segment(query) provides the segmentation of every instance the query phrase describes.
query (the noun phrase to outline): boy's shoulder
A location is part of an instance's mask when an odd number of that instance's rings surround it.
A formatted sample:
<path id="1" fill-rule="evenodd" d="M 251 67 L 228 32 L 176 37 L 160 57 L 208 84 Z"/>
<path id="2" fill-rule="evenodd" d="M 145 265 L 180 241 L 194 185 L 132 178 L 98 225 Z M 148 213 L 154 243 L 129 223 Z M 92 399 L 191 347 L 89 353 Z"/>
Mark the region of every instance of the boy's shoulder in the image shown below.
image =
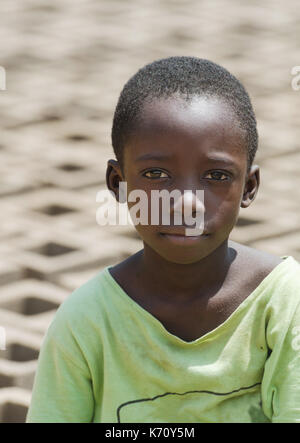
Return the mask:
<path id="1" fill-rule="evenodd" d="M 93 320 L 97 321 L 101 315 L 102 307 L 104 298 L 107 298 L 107 294 L 108 290 L 105 284 L 105 276 L 106 268 L 103 268 L 90 277 L 88 280 L 73 290 L 67 297 L 59 307 L 56 313 L 56 317 L 70 322 L 74 324 L 78 322 L 82 324 Z"/>
<path id="2" fill-rule="evenodd" d="M 228 246 L 233 249 L 237 263 L 236 264 L 237 269 L 241 272 L 241 275 L 248 275 L 253 277 L 254 279 L 261 280 L 265 278 L 271 272 L 281 263 L 285 260 L 282 258 L 264 251 L 259 250 L 233 241 L 229 241 Z"/>
<path id="3" fill-rule="evenodd" d="M 232 266 L 233 270 L 231 274 L 234 289 L 238 292 L 247 296 L 256 290 L 262 283 L 272 291 L 272 294 L 280 292 L 285 286 L 285 293 L 298 292 L 300 297 L 300 264 L 291 256 L 286 256 L 280 257 L 273 254 L 234 242 L 230 240 L 229 245 L 235 252 L 235 259 Z"/>
<path id="4" fill-rule="evenodd" d="M 267 274 L 273 270 L 279 264 L 285 260 L 282 257 L 263 251 L 254 248 L 249 246 L 245 245 L 232 241 L 230 241 L 229 246 L 234 249 L 239 257 L 239 261 L 241 265 L 251 266 L 259 272 L 263 274 Z"/>
<path id="5" fill-rule="evenodd" d="M 276 277 L 278 283 L 290 284 L 294 287 L 299 288 L 299 295 L 300 293 L 300 263 L 292 256 L 287 255 L 280 257 L 276 255 L 247 246 L 235 242 L 231 242 L 231 246 L 235 249 L 239 257 L 239 266 L 241 271 L 251 282 L 254 288 L 258 286 L 262 281 L 270 275 Z M 281 270 L 283 272 L 275 272 Z"/>
<path id="6" fill-rule="evenodd" d="M 236 250 L 236 251 L 240 256 L 243 260 L 258 264 L 267 270 L 271 268 L 276 266 L 283 261 L 283 258 L 265 251 L 261 251 L 250 246 L 235 242 L 231 240 L 228 243 L 230 247 Z"/>

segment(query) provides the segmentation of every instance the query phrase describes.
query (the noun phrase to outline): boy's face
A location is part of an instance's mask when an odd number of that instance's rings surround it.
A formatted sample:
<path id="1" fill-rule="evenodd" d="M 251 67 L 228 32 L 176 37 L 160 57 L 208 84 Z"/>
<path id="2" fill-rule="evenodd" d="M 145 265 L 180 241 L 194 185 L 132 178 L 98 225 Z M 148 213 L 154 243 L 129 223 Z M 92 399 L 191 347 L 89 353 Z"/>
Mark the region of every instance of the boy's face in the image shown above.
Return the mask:
<path id="1" fill-rule="evenodd" d="M 123 176 L 117 162 L 108 161 L 112 171 L 108 175 L 109 188 L 117 193 L 111 184 L 113 175 L 117 174 L 121 181 L 127 181 L 127 194 L 136 189 L 145 191 L 148 197 L 148 210 L 149 218 L 148 225 L 139 225 L 135 226 L 145 245 L 168 261 L 185 264 L 196 262 L 209 255 L 227 239 L 237 220 L 240 206 L 247 207 L 255 197 L 259 183 L 259 170 L 257 166 L 253 166 L 247 175 L 247 152 L 245 146 L 245 133 L 238 125 L 237 119 L 227 104 L 216 98 L 194 97 L 190 103 L 176 96 L 168 99 L 155 99 L 144 105 L 141 122 L 134 135 L 125 147 Z M 172 210 L 173 199 L 171 202 L 171 214 L 170 225 L 151 225 L 151 190 L 179 190 L 183 195 L 185 191 L 191 191 L 195 194 L 197 190 L 204 190 L 204 226 L 203 235 L 187 237 L 166 234 L 178 233 L 181 228 L 183 235 L 186 225 L 175 225 Z M 196 206 L 191 209 L 196 215 Z M 136 203 L 128 203 L 129 208 Z"/>

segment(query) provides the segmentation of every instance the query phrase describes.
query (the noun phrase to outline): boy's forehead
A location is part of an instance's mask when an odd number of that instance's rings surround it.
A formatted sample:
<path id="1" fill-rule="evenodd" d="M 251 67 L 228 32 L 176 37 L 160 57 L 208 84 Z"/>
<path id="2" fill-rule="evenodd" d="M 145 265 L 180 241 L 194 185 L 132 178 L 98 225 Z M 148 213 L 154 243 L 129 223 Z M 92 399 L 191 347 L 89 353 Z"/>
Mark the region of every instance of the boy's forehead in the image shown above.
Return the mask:
<path id="1" fill-rule="evenodd" d="M 191 134 L 201 132 L 207 130 L 220 131 L 229 135 L 240 136 L 244 134 L 239 125 L 239 121 L 230 106 L 223 100 L 216 97 L 194 96 L 188 101 L 183 98 L 176 97 L 153 99 L 144 103 L 140 114 L 139 123 L 137 129 L 138 132 L 157 131 L 164 131 L 168 129 L 175 131 L 180 130 Z"/>
<path id="2" fill-rule="evenodd" d="M 151 146 L 152 142 L 157 143 L 161 140 L 165 144 L 169 140 L 173 143 L 180 143 L 180 141 L 186 139 L 190 144 L 212 145 L 216 148 L 228 145 L 241 149 L 245 142 L 245 131 L 240 128 L 239 123 L 236 116 L 228 104 L 223 100 L 213 97 L 202 97 L 194 97 L 188 101 L 177 97 L 153 99 L 144 103 L 140 116 L 138 125 L 133 136 L 136 148 L 141 144 Z"/>

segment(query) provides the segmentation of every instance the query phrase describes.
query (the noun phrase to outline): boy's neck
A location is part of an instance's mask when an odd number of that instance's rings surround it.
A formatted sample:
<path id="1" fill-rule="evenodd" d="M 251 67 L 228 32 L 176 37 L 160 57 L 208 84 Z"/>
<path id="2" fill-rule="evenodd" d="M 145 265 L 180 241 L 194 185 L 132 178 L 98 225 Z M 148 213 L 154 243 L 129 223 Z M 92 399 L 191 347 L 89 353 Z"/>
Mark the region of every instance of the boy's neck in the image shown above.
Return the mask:
<path id="1" fill-rule="evenodd" d="M 150 248 L 144 243 L 144 249 L 136 254 L 136 274 L 140 282 L 150 291 L 158 295 L 162 298 L 170 297 L 174 300 L 176 296 L 180 299 L 196 295 L 207 294 L 214 294 L 221 288 L 226 278 L 231 264 L 234 260 L 237 254 L 236 250 L 228 245 L 228 240 L 227 240 L 208 256 L 195 263 L 189 264 L 180 264 L 167 261 Z"/>

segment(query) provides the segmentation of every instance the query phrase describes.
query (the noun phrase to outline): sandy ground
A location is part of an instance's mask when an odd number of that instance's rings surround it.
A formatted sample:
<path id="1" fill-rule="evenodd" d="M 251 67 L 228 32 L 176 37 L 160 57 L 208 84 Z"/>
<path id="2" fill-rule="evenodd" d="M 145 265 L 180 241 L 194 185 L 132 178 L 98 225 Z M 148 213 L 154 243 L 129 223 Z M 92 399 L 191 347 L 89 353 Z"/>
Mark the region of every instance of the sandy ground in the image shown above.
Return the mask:
<path id="1" fill-rule="evenodd" d="M 132 227 L 100 227 L 96 222 L 96 193 L 105 187 L 106 159 L 114 158 L 110 141 L 112 115 L 121 89 L 126 81 L 142 66 L 156 59 L 174 55 L 190 55 L 209 59 L 226 67 L 244 83 L 251 97 L 257 115 L 260 143 L 256 162 L 261 166 L 261 186 L 256 200 L 250 208 L 242 210 L 239 222 L 232 234 L 232 239 L 278 255 L 291 255 L 300 260 L 300 175 L 299 126 L 300 91 L 292 88 L 292 67 L 300 65 L 299 39 L 300 13 L 299 0 L 277 1 L 205 0 L 201 1 L 155 0 L 50 0 L 0 0 L 0 65 L 6 69 L 6 90 L 0 92 L 0 186 L 1 208 L 0 252 L 0 326 L 6 330 L 6 351 L 0 351 L 0 421 L 23 421 L 29 401 L 36 361 L 41 340 L 56 308 L 67 295 L 106 265 L 114 263 L 141 249 L 142 244 Z"/>

